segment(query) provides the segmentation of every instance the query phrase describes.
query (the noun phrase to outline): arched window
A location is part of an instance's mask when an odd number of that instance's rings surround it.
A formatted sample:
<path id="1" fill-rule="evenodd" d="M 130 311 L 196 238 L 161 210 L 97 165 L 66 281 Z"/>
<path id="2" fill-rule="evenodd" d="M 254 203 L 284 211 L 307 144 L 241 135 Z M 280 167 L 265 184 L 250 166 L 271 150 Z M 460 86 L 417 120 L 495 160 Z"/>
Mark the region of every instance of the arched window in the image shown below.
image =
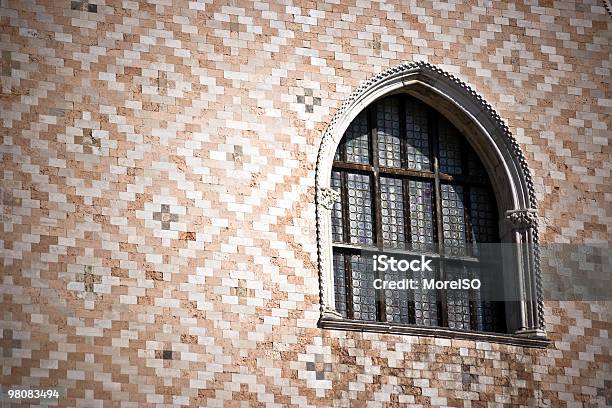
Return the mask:
<path id="1" fill-rule="evenodd" d="M 467 85 L 436 67 L 425 63 L 411 63 L 391 68 L 364 83 L 345 101 L 324 134 L 317 161 L 316 184 L 317 228 L 321 293 L 321 326 L 328 328 L 493 339 L 519 344 L 541 346 L 546 344 L 541 290 L 535 193 L 526 160 L 507 127 L 491 107 Z M 414 256 L 422 253 L 432 259 L 431 270 L 412 272 L 411 278 L 447 281 L 475 277 L 502 288 L 503 299 L 487 300 L 482 290 L 453 290 L 420 288 L 413 290 L 375 289 L 373 279 L 396 280 L 408 277 L 397 273 L 374 271 L 368 251 Z M 497 253 L 484 250 L 486 243 L 508 244 L 511 249 Z M 495 257 L 503 272 L 497 277 L 487 266 Z"/>
<path id="2" fill-rule="evenodd" d="M 497 225 L 497 207 L 491 183 L 478 156 L 458 130 L 441 114 L 413 97 L 401 93 L 382 98 L 366 108 L 350 124 L 336 151 L 331 176 L 331 188 L 340 195 L 332 211 L 333 266 L 336 310 L 346 319 L 449 327 L 453 329 L 505 332 L 505 318 L 502 302 L 479 301 L 479 290 L 450 290 L 422 289 L 409 291 L 401 289 L 374 290 L 374 280 L 396 281 L 409 276 L 398 273 L 375 274 L 370 256 L 363 255 L 364 251 L 375 249 L 402 254 L 426 253 L 435 260 L 433 272 L 410 274 L 411 278 L 445 281 L 483 276 L 477 272 L 480 261 L 477 243 L 500 242 Z"/>

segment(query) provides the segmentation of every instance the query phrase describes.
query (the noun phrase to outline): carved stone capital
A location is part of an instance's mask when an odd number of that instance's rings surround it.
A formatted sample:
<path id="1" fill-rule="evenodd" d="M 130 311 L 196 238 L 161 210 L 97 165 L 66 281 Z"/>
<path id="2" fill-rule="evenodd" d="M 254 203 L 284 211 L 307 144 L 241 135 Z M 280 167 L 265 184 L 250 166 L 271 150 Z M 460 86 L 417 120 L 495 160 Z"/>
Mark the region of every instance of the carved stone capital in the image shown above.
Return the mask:
<path id="1" fill-rule="evenodd" d="M 333 208 L 334 203 L 340 198 L 340 193 L 330 188 L 319 188 L 318 195 L 320 201 L 319 202 L 323 207 L 329 210 Z"/>
<path id="2" fill-rule="evenodd" d="M 506 211 L 506 215 L 507 217 L 514 226 L 516 228 L 536 228 L 538 222 L 537 213 L 535 209 L 521 209 L 517 210 Z"/>
<path id="3" fill-rule="evenodd" d="M 545 331 L 541 329 L 537 328 L 535 329 L 523 329 L 516 332 L 515 333 L 517 336 L 531 338 L 537 338 L 546 339 L 547 337 Z"/>
<path id="4" fill-rule="evenodd" d="M 339 320 L 343 319 L 342 315 L 335 310 L 334 310 L 327 308 L 326 308 L 323 313 L 322 315 L 322 319 L 334 319 Z"/>

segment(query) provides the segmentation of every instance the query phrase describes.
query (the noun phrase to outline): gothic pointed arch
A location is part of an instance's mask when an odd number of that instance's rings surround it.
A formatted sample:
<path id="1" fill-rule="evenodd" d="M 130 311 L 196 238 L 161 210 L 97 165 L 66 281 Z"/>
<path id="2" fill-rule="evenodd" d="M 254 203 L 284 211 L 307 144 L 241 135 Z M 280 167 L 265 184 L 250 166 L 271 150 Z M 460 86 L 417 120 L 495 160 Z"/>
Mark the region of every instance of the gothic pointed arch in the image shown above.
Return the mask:
<path id="1" fill-rule="evenodd" d="M 516 258 L 512 264 L 515 271 L 519 301 L 514 312 L 516 318 L 510 323 L 511 333 L 527 337 L 544 337 L 544 322 L 538 246 L 536 199 L 531 172 L 519 145 L 506 124 L 488 102 L 468 85 L 449 73 L 433 65 L 422 62 L 412 62 L 393 67 L 362 83 L 343 103 L 332 119 L 323 136 L 319 149 L 316 167 L 316 206 L 319 274 L 320 278 L 321 322 L 330 327 L 343 327 L 335 307 L 332 253 L 331 210 L 339 194 L 331 188 L 330 181 L 336 150 L 348 127 L 365 108 L 384 97 L 398 92 L 405 93 L 436 109 L 463 134 L 482 162 L 491 180 L 498 208 L 500 237 L 502 242 L 517 244 Z"/>

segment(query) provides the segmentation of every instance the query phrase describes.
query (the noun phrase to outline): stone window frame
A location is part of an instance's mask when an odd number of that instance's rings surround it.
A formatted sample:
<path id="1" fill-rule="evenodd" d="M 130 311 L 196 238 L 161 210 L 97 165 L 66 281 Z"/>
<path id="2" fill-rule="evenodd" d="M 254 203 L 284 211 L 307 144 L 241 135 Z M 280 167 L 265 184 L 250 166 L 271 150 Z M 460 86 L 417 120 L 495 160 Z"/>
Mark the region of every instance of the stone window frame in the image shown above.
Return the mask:
<path id="1" fill-rule="evenodd" d="M 491 341 L 527 346 L 546 347 L 549 343 L 545 333 L 539 251 L 537 204 L 530 170 L 520 147 L 507 126 L 491 106 L 469 86 L 451 74 L 431 64 L 423 62 L 412 62 L 393 67 L 362 83 L 344 102 L 332 119 L 322 138 L 317 158 L 315 184 L 316 216 L 320 297 L 320 328 L 365 331 L 399 334 L 409 334 Z M 505 276 L 515 276 L 517 280 L 511 287 L 520 292 L 507 295 L 522 301 L 507 303 L 507 323 L 510 334 L 469 332 L 440 327 L 430 327 L 397 325 L 380 322 L 369 322 L 343 319 L 335 309 L 331 222 L 331 210 L 339 195 L 330 186 L 331 172 L 335 152 L 348 126 L 360 112 L 380 98 L 398 92 L 404 92 L 435 108 L 460 130 L 479 156 L 492 181 L 500 215 L 499 230 L 501 241 L 518 244 L 514 259 L 504 260 L 504 268 L 511 268 L 512 273 L 504 273 Z"/>

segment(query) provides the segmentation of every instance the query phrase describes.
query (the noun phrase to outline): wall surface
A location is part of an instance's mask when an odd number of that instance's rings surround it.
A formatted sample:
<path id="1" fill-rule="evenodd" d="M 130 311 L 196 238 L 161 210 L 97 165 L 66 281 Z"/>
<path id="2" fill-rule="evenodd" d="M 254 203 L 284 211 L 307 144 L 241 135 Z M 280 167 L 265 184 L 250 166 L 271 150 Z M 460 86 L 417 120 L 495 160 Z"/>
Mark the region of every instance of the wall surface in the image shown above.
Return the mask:
<path id="1" fill-rule="evenodd" d="M 324 330 L 317 328 L 319 304 L 314 195 L 314 168 L 321 135 L 340 104 L 361 82 L 386 68 L 408 61 L 428 61 L 454 74 L 478 91 L 504 119 L 522 147 L 533 173 L 539 201 L 541 242 L 609 242 L 611 233 L 610 87 L 612 17 L 600 0 L 583 2 L 536 0 L 520 2 L 345 1 L 268 3 L 256 1 L 2 0 L 0 9 L 1 91 L 1 180 L 0 381 L 5 399 L 7 387 L 63 389 L 60 406 L 349 406 L 440 406 L 612 406 L 609 303 L 546 302 L 546 325 L 551 347 L 540 349 L 474 341 Z"/>

